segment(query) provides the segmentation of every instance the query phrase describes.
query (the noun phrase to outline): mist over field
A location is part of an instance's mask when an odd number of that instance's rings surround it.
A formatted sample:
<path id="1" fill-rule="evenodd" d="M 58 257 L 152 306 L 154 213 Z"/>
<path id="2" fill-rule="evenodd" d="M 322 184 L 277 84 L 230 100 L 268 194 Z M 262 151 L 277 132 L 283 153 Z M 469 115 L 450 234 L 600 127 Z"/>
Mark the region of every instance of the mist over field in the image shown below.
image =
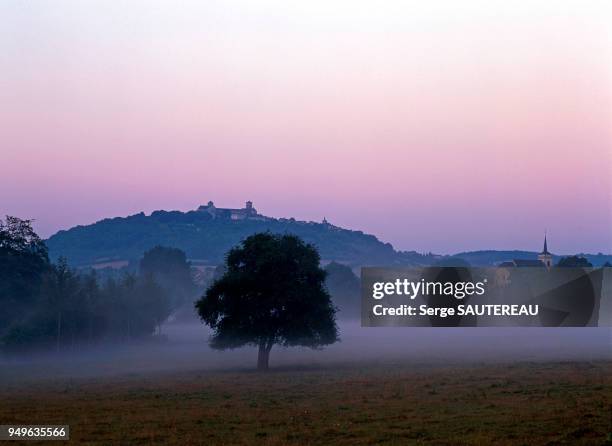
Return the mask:
<path id="1" fill-rule="evenodd" d="M 110 2 L 105 0 L 37 2 L 0 0 L 0 135 L 0 439 L 85 445 L 174 446 L 357 446 L 361 445 L 478 446 L 612 446 L 612 83 L 612 2 L 582 0 L 513 2 L 476 0 L 400 1 L 167 1 Z"/>
<path id="2" fill-rule="evenodd" d="M 612 328 L 398 328 L 362 328 L 358 322 L 339 322 L 341 342 L 319 350 L 298 347 L 286 348 L 275 346 L 271 353 L 271 370 L 299 370 L 343 368 L 349 364 L 353 367 L 375 363 L 380 365 L 402 363 L 416 368 L 424 366 L 521 362 L 592 361 L 612 359 Z M 0 383 L 15 384 L 40 380 L 107 377 L 119 375 L 182 371 L 253 371 L 258 349 L 250 347 L 221 351 L 211 349 L 207 342 L 210 332 L 207 327 L 196 323 L 168 323 L 162 328 L 168 340 L 155 342 L 132 342 L 119 345 L 90 347 L 86 349 L 0 359 Z"/>
<path id="3" fill-rule="evenodd" d="M 44 242 L 33 232 L 29 221 L 9 217 L 1 228 L 5 241 L 2 279 L 16 297 L 13 305 L 6 305 L 3 344 L 0 356 L 0 383 L 27 384 L 30 380 L 88 378 L 184 371 L 251 371 L 258 367 L 262 348 L 267 348 L 272 370 L 333 370 L 349 366 L 357 369 L 371 365 L 401 364 L 407 368 L 440 365 L 561 361 L 596 361 L 612 359 L 611 300 L 610 268 L 603 268 L 603 291 L 597 313 L 601 327 L 557 328 L 445 328 L 441 327 L 399 328 L 368 328 L 360 326 L 360 279 L 349 266 L 334 262 L 322 266 L 318 252 L 295 236 L 253 235 L 228 254 L 226 265 L 216 268 L 197 285 L 194 281 L 194 271 L 183 250 L 158 246 L 144 253 L 136 273 L 122 272 L 107 277 L 92 271 L 73 270 L 62 259 L 56 264 L 49 263 Z M 249 300 L 249 295 L 234 296 L 240 304 L 230 305 L 227 300 L 233 289 L 243 289 L 245 283 L 233 284 L 226 290 L 220 288 L 236 278 L 243 280 L 242 265 L 254 258 L 274 262 L 266 269 L 254 266 L 247 286 L 258 297 L 278 293 L 279 301 L 293 295 L 299 303 L 284 320 L 291 321 L 284 328 L 291 338 L 278 337 L 268 346 L 262 344 L 267 328 L 276 321 L 271 319 L 253 329 L 261 330 L 257 336 L 243 326 L 251 320 L 244 315 L 273 314 L 286 308 L 266 307 L 266 299 Z M 327 315 L 329 331 L 315 335 L 290 332 L 301 321 L 305 331 L 318 322 L 321 314 Z M 225 333 L 219 330 L 217 311 L 230 321 L 242 318 L 241 324 Z M 300 276 L 282 269 L 294 258 L 302 259 Z M 316 278 L 316 286 L 304 290 L 302 277 Z M 29 265 L 36 274 L 27 277 L 15 274 Z M 323 311 L 315 306 L 308 313 L 303 301 L 320 302 Z M 569 257 L 561 261 L 587 262 L 585 258 Z M 278 291 L 279 277 L 289 278 Z M 317 341 L 327 333 L 331 333 L 325 343 Z M 244 311 L 235 315 L 230 314 L 236 307 Z M 586 296 L 578 292 L 581 302 L 587 302 Z M 335 317 L 340 341 L 336 342 Z M 317 342 L 303 342 L 305 335 Z M 208 341 L 212 341 L 219 350 L 212 349 Z M 283 348 L 282 344 L 303 346 Z M 293 305 L 290 299 L 284 305 Z"/>

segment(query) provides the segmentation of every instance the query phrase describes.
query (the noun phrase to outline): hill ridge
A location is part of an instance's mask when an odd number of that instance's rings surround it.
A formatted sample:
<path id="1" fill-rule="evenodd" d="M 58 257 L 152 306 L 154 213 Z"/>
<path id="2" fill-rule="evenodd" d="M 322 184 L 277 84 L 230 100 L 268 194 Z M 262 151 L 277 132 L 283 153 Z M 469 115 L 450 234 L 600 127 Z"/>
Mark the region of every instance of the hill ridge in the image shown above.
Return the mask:
<path id="1" fill-rule="evenodd" d="M 252 233 L 265 231 L 296 234 L 317 247 L 324 262 L 337 261 L 354 267 L 371 265 L 384 266 L 403 265 L 410 266 L 429 265 L 443 259 L 460 258 L 473 265 L 491 265 L 510 259 L 534 259 L 537 251 L 509 250 L 504 251 L 490 250 L 467 251 L 451 255 L 442 255 L 395 250 L 390 243 L 381 241 L 374 235 L 333 225 L 325 220 L 319 222 L 263 216 L 255 211 L 251 214 L 243 210 L 221 209 L 210 213 L 210 204 L 188 212 L 157 210 L 148 215 L 142 212 L 122 217 L 113 217 L 59 231 L 46 240 L 51 258 L 66 257 L 71 265 L 79 267 L 136 263 L 145 251 L 157 245 L 171 246 L 184 250 L 192 262 L 213 265 L 221 263 L 226 252 L 233 246 Z M 596 267 L 608 261 L 612 263 L 612 256 L 601 254 L 583 254 Z M 237 218 L 231 217 L 231 211 L 236 211 Z M 558 261 L 561 256 L 553 255 L 554 260 Z"/>

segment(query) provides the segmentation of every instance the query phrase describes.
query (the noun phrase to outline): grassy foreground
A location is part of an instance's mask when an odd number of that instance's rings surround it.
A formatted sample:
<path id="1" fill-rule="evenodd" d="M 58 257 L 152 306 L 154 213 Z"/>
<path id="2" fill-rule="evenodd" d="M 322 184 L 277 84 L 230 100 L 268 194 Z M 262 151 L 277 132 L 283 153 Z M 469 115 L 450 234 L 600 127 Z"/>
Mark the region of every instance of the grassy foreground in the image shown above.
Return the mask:
<path id="1" fill-rule="evenodd" d="M 400 445 L 558 445 L 612 445 L 612 362 L 589 363 L 536 363 L 505 365 L 415 367 L 407 364 L 351 365 L 273 370 L 266 374 L 251 372 L 183 372 L 124 376 L 113 378 L 45 381 L 0 387 L 0 424 L 71 424 L 71 444 L 121 445 L 154 444 L 185 445 L 366 445 L 377 444 Z"/>

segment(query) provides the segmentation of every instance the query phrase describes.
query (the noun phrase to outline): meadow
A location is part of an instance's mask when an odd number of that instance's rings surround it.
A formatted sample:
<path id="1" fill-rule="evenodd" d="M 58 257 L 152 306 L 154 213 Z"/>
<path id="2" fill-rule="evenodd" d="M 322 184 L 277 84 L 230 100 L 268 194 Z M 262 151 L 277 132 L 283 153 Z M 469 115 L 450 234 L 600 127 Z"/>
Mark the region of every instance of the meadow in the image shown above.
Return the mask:
<path id="1" fill-rule="evenodd" d="M 0 424 L 70 424 L 71 444 L 108 445 L 345 445 L 600 445 L 612 445 L 612 361 L 517 362 L 488 364 L 414 364 L 404 361 L 353 361 L 326 365 L 280 366 L 266 373 L 258 373 L 247 369 L 159 371 L 93 377 L 5 380 L 0 385 Z"/>

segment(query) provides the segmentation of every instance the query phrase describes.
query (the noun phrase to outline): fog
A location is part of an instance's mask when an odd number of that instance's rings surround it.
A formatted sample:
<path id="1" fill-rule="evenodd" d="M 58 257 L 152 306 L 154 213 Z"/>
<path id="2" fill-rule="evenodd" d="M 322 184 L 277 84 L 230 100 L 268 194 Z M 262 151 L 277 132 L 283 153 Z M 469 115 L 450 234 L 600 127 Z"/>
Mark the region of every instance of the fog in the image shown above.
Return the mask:
<path id="1" fill-rule="evenodd" d="M 386 364 L 401 363 L 415 366 L 432 365 L 497 363 L 541 361 L 612 360 L 612 328 L 362 328 L 358 322 L 339 323 L 341 342 L 319 350 L 295 347 L 287 348 L 275 346 L 271 352 L 271 369 L 308 369 L 324 367 L 358 367 L 369 363 Z M 44 379 L 116 376 L 120 375 L 193 370 L 208 371 L 233 370 L 251 371 L 255 369 L 257 352 L 254 347 L 220 351 L 210 349 L 207 340 L 210 333 L 206 327 L 197 323 L 184 324 L 168 323 L 162 328 L 168 340 L 157 342 L 135 342 L 119 345 L 90 347 L 85 349 L 15 358 L 0 357 L 0 383 L 15 384 Z"/>

